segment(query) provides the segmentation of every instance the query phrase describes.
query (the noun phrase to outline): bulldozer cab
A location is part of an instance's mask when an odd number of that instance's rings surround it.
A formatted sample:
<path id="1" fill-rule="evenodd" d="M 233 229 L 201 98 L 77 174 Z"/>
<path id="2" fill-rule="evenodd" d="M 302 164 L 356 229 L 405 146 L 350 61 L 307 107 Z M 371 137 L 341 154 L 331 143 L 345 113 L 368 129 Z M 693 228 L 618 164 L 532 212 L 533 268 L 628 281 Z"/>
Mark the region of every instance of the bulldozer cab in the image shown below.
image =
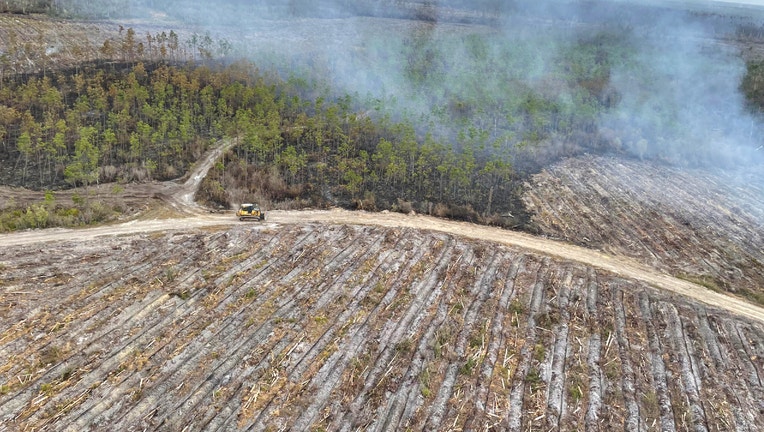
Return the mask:
<path id="1" fill-rule="evenodd" d="M 265 213 L 260 208 L 258 204 L 249 203 L 241 204 L 240 208 L 237 212 L 237 216 L 239 217 L 239 220 L 265 220 Z"/>

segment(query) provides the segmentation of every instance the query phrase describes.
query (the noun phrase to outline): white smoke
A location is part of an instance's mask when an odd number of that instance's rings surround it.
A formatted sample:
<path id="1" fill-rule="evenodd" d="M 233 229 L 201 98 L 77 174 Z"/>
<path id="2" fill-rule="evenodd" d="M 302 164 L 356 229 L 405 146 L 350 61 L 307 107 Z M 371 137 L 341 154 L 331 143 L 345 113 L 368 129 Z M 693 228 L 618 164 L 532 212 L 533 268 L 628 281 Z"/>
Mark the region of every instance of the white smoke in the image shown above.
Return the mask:
<path id="1" fill-rule="evenodd" d="M 739 86 L 746 67 L 737 46 L 727 38 L 740 23 L 764 23 L 764 10 L 751 5 L 730 7 L 715 1 L 625 0 L 578 1 L 574 0 L 503 1 L 497 0 L 256 0 L 217 0 L 200 5 L 190 0 L 132 0 L 131 14 L 158 10 L 195 31 L 232 41 L 239 55 L 246 55 L 264 67 L 276 67 L 283 75 L 306 73 L 323 78 L 338 95 L 347 93 L 367 102 L 378 100 L 413 119 L 436 124 L 441 111 L 466 105 L 475 127 L 486 128 L 509 120 L 490 117 L 493 106 L 470 106 L 469 92 L 505 95 L 523 87 L 542 93 L 561 82 L 554 78 L 558 61 L 573 40 L 602 32 L 622 32 L 634 50 L 626 64 L 612 64 L 610 84 L 619 104 L 598 119 L 598 127 L 615 134 L 623 149 L 639 157 L 656 158 L 674 163 L 717 163 L 726 167 L 742 164 L 761 164 L 763 131 L 760 119 L 747 111 Z M 444 85 L 428 93 L 411 77 L 412 72 L 435 75 Z M 411 64 L 411 50 L 426 51 L 427 64 Z M 465 77 L 456 76 L 454 65 L 469 65 L 462 70 L 480 71 Z M 570 92 L 558 101 L 564 110 L 572 106 Z M 516 70 L 508 87 L 502 68 Z M 433 106 L 435 99 L 454 101 L 448 106 Z M 475 56 L 475 40 L 481 44 L 482 56 Z"/>

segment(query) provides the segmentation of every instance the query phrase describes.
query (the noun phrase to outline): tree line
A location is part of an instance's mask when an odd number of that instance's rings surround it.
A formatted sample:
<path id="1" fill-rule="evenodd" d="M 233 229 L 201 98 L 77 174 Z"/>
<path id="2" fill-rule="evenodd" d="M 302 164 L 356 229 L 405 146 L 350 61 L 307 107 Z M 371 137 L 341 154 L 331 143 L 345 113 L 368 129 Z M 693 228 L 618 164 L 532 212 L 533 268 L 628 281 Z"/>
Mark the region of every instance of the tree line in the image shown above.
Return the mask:
<path id="1" fill-rule="evenodd" d="M 509 153 L 492 145 L 480 131 L 470 128 L 459 136 L 458 147 L 436 139 L 431 135 L 419 135 L 410 122 L 395 122 L 386 117 L 374 119 L 351 108 L 358 103 L 348 96 L 334 100 L 325 95 L 309 100 L 300 96 L 310 91 L 309 85 L 297 78 L 284 80 L 258 70 L 254 64 L 243 62 L 223 67 L 138 63 L 129 68 L 116 68 L 111 65 L 92 65 L 75 73 L 58 72 L 6 81 L 0 90 L 0 137 L 4 183 L 44 189 L 55 187 L 90 185 L 99 182 L 122 182 L 171 179 L 182 175 L 211 143 L 222 138 L 234 139 L 237 145 L 210 177 L 219 186 L 202 198 L 227 208 L 233 200 L 229 191 L 260 195 L 270 202 L 299 199 L 308 205 L 342 205 L 377 209 L 392 208 L 409 209 L 415 202 L 449 216 L 461 214 L 473 219 L 510 212 L 514 183 Z"/>
<path id="2" fill-rule="evenodd" d="M 401 71 L 411 100 L 429 111 L 424 115 L 387 99 L 338 93 L 326 77 L 300 72 L 264 72 L 249 60 L 225 65 L 187 57 L 181 46 L 191 47 L 208 61 L 226 49 L 199 35 L 194 42 L 180 42 L 175 33 L 140 36 L 128 28 L 121 39 L 100 48 L 104 57 L 121 60 L 77 65 L 75 69 L 5 77 L 0 88 L 0 182 L 43 189 L 106 183 L 172 179 L 181 176 L 211 143 L 223 138 L 235 140 L 236 146 L 210 173 L 198 198 L 212 206 L 228 207 L 237 202 L 256 200 L 270 206 L 342 206 L 366 209 L 412 211 L 512 226 L 528 222 L 519 198 L 524 176 L 557 158 L 583 151 L 620 151 L 621 130 L 606 134 L 599 129 L 599 118 L 619 106 L 621 96 L 611 81 L 613 68 L 640 70 L 648 67 L 636 60 L 632 38 L 605 30 L 580 35 L 555 51 L 546 45 L 560 46 L 560 34 L 527 41 L 504 40 L 496 43 L 481 35 L 444 36 L 423 31 L 404 36 L 398 45 L 364 47 L 396 62 L 392 67 Z M 754 98 L 759 88 L 751 66 L 743 85 Z M 538 52 L 555 52 L 554 56 L 537 60 Z"/>
<path id="3" fill-rule="evenodd" d="M 764 60 L 752 60 L 747 62 L 746 67 L 746 73 L 743 78 L 740 87 L 746 98 L 746 102 L 749 108 L 754 112 L 760 115 L 764 112 Z"/>
<path id="4" fill-rule="evenodd" d="M 182 173 L 207 146 L 210 138 L 220 135 L 218 112 L 229 109 L 219 95 L 225 84 L 213 81 L 222 77 L 205 68 L 186 70 L 166 65 L 155 65 L 148 71 L 142 62 L 127 71 L 97 65 L 81 68 L 76 74 L 60 71 L 44 76 L 28 76 L 23 80 L 8 80 L 0 89 L 0 141 L 8 166 L 4 183 L 40 187 L 89 184 L 98 181 L 124 181 L 172 178 Z"/>

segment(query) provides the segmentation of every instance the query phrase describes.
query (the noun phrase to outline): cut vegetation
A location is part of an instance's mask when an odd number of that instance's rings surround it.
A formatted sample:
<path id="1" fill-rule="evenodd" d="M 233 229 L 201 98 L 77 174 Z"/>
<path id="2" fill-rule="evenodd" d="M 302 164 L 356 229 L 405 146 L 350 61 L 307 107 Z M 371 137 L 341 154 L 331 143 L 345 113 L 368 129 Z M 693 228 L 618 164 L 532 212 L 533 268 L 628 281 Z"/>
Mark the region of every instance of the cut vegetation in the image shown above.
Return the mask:
<path id="1" fill-rule="evenodd" d="M 410 229 L 312 224 L 265 226 L 248 224 L 229 229 L 169 234 L 139 234 L 84 243 L 59 241 L 33 247 L 3 247 L 0 307 L 3 321 L 10 324 L 1 339 L 0 371 L 4 380 L 0 405 L 5 429 L 56 428 L 66 424 L 76 429 L 190 429 L 225 430 L 266 429 L 443 429 L 530 428 L 580 430 L 584 428 L 664 430 L 751 430 L 762 423 L 764 332 L 761 325 L 691 301 L 680 299 L 606 272 L 493 243 Z"/>
<path id="2" fill-rule="evenodd" d="M 115 0 L 0 1 L 0 39 L 0 432 L 31 431 L 501 430 L 756 431 L 764 424 L 764 185 L 759 162 L 764 101 L 763 20 L 709 4 L 690 8 L 606 2 L 547 2 L 293 0 L 244 9 L 239 1 L 202 9 L 194 3 Z M 234 215 L 246 203 L 259 203 L 258 212 Z M 103 21 L 67 21 L 61 17 L 97 17 Z M 250 61 L 231 61 L 242 52 Z"/>

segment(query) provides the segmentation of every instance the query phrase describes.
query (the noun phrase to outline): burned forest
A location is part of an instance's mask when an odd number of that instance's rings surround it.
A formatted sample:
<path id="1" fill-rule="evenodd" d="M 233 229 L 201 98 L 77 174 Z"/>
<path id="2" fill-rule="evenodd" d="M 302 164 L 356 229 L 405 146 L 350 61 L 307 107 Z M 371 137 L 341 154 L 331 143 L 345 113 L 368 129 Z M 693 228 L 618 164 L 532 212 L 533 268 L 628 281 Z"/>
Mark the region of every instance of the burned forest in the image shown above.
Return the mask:
<path id="1" fill-rule="evenodd" d="M 133 0 L 0 1 L 0 431 L 289 431 L 758 431 L 764 423 L 764 173 L 764 8 L 746 3 L 546 0 L 535 2 L 466 1 L 218 0 L 202 10 L 194 2 Z M 254 220 L 240 221 L 234 211 L 247 202 L 263 210 Z"/>

